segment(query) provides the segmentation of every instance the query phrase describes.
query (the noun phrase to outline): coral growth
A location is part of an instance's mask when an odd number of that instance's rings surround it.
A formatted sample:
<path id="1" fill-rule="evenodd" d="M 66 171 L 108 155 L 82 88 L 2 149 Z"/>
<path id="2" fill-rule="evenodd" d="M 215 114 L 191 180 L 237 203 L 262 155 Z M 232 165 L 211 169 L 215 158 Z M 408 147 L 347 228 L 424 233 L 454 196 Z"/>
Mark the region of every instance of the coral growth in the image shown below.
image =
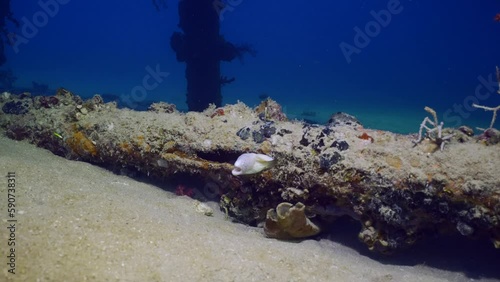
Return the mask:
<path id="1" fill-rule="evenodd" d="M 30 133 L 28 128 L 20 126 L 14 125 L 10 125 L 12 126 L 7 127 L 6 131 L 6 135 L 10 138 L 14 139 L 15 140 L 23 140 L 30 136 Z"/>
<path id="2" fill-rule="evenodd" d="M 492 129 L 496 120 L 497 114 L 497 113 L 500 109 L 500 105 L 499 105 L 495 107 L 489 107 L 473 103 L 472 105 L 473 107 L 482 109 L 486 111 L 493 111 L 493 114 L 492 119 L 490 123 L 489 130 L 491 127 Z M 497 76 L 499 91 L 498 89 L 497 93 L 500 94 L 500 70 L 497 65 L 496 70 L 496 76 Z"/>
<path id="3" fill-rule="evenodd" d="M 500 141 L 500 131 L 494 128 L 489 128 L 485 130 L 484 131 L 481 135 L 478 136 L 478 140 L 482 142 L 487 145 L 494 145 L 499 143 Z"/>
<path id="4" fill-rule="evenodd" d="M 453 137 L 453 133 L 445 136 L 444 137 L 442 132 L 443 130 L 444 122 L 439 123 L 436 112 L 431 108 L 426 106 L 424 109 L 430 114 L 432 115 L 433 119 L 432 121 L 429 117 L 425 117 L 420 126 L 418 138 L 416 141 L 413 141 L 414 145 L 415 146 L 421 142 L 425 138 L 422 132 L 425 128 L 426 131 L 425 136 L 427 138 L 434 144 L 442 151 L 444 148 L 445 143 L 449 141 Z M 432 128 L 427 126 L 427 124 L 431 124 Z"/>
<path id="5" fill-rule="evenodd" d="M 270 120 L 275 121 L 286 121 L 287 117 L 283 111 L 281 105 L 280 105 L 275 101 L 269 98 L 264 100 L 255 108 L 255 111 L 258 115 L 261 120 L 268 121 Z"/>
<path id="6" fill-rule="evenodd" d="M 342 112 L 337 112 L 331 116 L 327 123 L 331 126 L 347 126 L 358 127 L 362 127 L 362 125 L 360 121 L 355 117 L 346 113 Z"/>
<path id="7" fill-rule="evenodd" d="M 93 157 L 97 156 L 97 149 L 95 145 L 90 139 L 85 136 L 83 132 L 79 131 L 76 131 L 71 137 L 66 140 L 66 144 L 70 147 L 73 152 L 80 156 L 85 156 L 89 155 Z"/>
<path id="8" fill-rule="evenodd" d="M 29 110 L 29 104 L 25 101 L 12 101 L 5 103 L 3 107 L 2 106 L 2 111 L 6 114 L 22 115 L 23 114 L 27 113 Z"/>
<path id="9" fill-rule="evenodd" d="M 171 104 L 163 102 L 156 102 L 158 103 L 153 103 L 148 107 L 148 111 L 150 111 L 158 113 L 172 113 L 177 111 L 176 106 L 173 104 Z"/>
<path id="10" fill-rule="evenodd" d="M 273 238 L 282 239 L 304 238 L 316 235 L 320 232 L 320 228 L 309 219 L 305 214 L 305 205 L 300 202 L 294 205 L 287 202 L 282 202 L 276 208 L 276 210 L 272 209 L 268 210 L 264 228 L 266 235 Z"/>
<path id="11" fill-rule="evenodd" d="M 44 108 L 51 108 L 59 103 L 59 99 L 57 97 L 53 96 L 38 96 L 36 97 L 35 98 L 35 108 L 39 108 L 40 106 Z"/>

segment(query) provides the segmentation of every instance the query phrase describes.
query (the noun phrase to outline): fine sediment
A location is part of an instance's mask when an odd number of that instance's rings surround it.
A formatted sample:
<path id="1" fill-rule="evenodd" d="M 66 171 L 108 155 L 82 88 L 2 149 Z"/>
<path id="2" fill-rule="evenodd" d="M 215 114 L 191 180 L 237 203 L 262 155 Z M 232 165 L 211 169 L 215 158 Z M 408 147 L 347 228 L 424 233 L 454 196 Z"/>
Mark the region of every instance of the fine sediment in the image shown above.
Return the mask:
<path id="1" fill-rule="evenodd" d="M 254 110 L 240 103 L 219 108 L 211 107 L 201 113 L 195 112 L 181 113 L 175 110 L 175 106 L 164 103 L 153 104 L 149 112 L 138 112 L 126 109 L 117 109 L 114 103 L 106 103 L 97 95 L 85 101 L 66 90 L 60 89 L 51 97 L 33 97 L 29 94 L 15 95 L 4 93 L 0 96 L 0 124 L 9 138 L 29 141 L 68 159 L 82 160 L 127 173 L 139 172 L 154 178 L 165 179 L 187 176 L 206 184 L 196 192 L 198 198 L 220 199 L 221 209 L 235 219 L 253 225 L 265 222 L 268 211 L 283 203 L 305 205 L 305 213 L 310 221 L 324 229 L 338 217 L 347 215 L 359 221 L 361 226 L 359 238 L 371 250 L 386 253 L 409 246 L 427 235 L 457 233 L 471 238 L 490 239 L 495 247 L 500 247 L 500 145 L 486 137 L 475 137 L 462 130 L 443 128 L 443 134 L 452 135 L 442 150 L 435 140 L 423 140 L 415 146 L 416 135 L 397 135 L 390 132 L 366 129 L 353 118 L 342 114 L 334 115 L 328 125 L 312 125 L 297 121 L 287 121 L 278 104 L 268 99 Z M 241 154 L 250 152 L 269 155 L 275 159 L 275 166 L 256 175 L 232 176 L 233 163 Z"/>

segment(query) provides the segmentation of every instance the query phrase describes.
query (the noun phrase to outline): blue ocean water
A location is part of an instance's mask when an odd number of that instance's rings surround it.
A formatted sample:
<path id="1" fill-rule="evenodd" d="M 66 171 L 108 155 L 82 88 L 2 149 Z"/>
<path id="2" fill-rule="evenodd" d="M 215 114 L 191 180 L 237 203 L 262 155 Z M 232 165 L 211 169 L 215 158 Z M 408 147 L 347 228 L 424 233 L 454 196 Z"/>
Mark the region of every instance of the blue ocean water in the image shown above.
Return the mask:
<path id="1" fill-rule="evenodd" d="M 366 127 L 403 133 L 416 132 L 421 121 L 427 114 L 422 108 L 429 106 L 435 109 L 447 127 L 464 125 L 488 127 L 492 114 L 471 107 L 471 102 L 495 107 L 500 104 L 495 66 L 500 64 L 500 22 L 493 19 L 500 10 L 500 2 L 495 0 L 473 1 L 444 1 L 392 0 L 376 1 L 356 0 L 303 2 L 305 1 L 225 0 L 226 8 L 214 4 L 220 15 L 220 33 L 229 41 L 236 44 L 251 44 L 257 51 L 256 56 L 221 64 L 221 75 L 237 79 L 222 89 L 223 103 L 244 102 L 250 106 L 258 105 L 261 97 L 267 95 L 280 103 L 290 118 L 309 118 L 324 123 L 333 112 L 343 111 L 356 115 Z M 151 1 L 42 0 L 38 1 L 12 1 L 13 16 L 21 22 L 19 29 L 8 23 L 9 32 L 14 32 L 17 42 L 12 46 L 6 46 L 7 61 L 0 69 L 11 69 L 17 79 L 15 87 L 30 87 L 33 81 L 48 85 L 52 89 L 64 87 L 80 95 L 88 97 L 96 93 L 130 96 L 150 72 L 161 73 L 156 83 L 136 99 L 143 101 L 163 101 L 174 103 L 181 109 L 186 109 L 185 64 L 178 62 L 170 44 L 170 35 L 179 29 L 178 1 L 166 0 L 166 7 L 157 10 Z"/>

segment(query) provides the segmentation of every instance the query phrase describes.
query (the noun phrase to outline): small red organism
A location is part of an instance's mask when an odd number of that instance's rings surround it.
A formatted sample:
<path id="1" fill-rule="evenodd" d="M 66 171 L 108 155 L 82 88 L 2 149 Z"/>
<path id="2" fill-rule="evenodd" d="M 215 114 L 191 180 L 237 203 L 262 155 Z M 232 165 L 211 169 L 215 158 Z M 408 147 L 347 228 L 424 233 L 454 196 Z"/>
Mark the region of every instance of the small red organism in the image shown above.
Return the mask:
<path id="1" fill-rule="evenodd" d="M 216 116 L 223 116 L 225 113 L 223 108 L 217 108 L 217 110 L 216 108 L 210 117 L 212 118 Z"/>
<path id="2" fill-rule="evenodd" d="M 500 13 L 497 13 L 494 18 L 494 21 L 499 22 L 500 22 Z"/>
<path id="3" fill-rule="evenodd" d="M 192 188 L 188 188 L 185 186 L 181 184 L 180 184 L 176 187 L 175 194 L 179 196 L 184 196 L 193 197 L 194 195 L 194 190 Z"/>
<path id="4" fill-rule="evenodd" d="M 374 138 L 369 135 L 365 132 L 361 135 L 357 137 L 364 140 L 370 140 L 371 144 L 372 143 L 374 142 Z"/>

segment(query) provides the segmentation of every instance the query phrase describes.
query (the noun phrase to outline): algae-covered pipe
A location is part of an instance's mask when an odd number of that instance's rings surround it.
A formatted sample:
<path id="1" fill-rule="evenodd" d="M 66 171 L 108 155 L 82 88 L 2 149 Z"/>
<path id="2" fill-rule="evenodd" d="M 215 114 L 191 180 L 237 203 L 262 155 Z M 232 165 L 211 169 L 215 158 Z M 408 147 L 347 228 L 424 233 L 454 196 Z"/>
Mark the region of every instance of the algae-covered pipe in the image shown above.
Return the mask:
<path id="1" fill-rule="evenodd" d="M 47 97 L 5 94 L 0 95 L 0 125 L 8 137 L 18 140 L 26 140 L 63 157 L 95 163 L 117 170 L 137 171 L 154 178 L 168 179 L 188 177 L 206 183 L 198 188 L 207 199 L 220 200 L 221 209 L 237 220 L 256 225 L 267 220 L 266 229 L 268 236 L 297 236 L 293 232 L 308 230 L 298 226 L 300 222 L 307 223 L 311 236 L 328 227 L 339 216 L 350 216 L 360 222 L 359 238 L 373 251 L 389 252 L 409 246 L 425 236 L 446 233 L 456 233 L 466 237 L 491 240 L 496 247 L 500 247 L 500 146 L 486 136 L 470 136 L 470 131 L 442 128 L 443 135 L 453 134 L 442 151 L 436 139 L 424 139 L 415 145 L 418 136 L 397 134 L 365 128 L 351 116 L 344 114 L 334 114 L 328 125 L 312 125 L 297 121 L 287 121 L 278 104 L 271 100 L 266 100 L 254 110 L 240 103 L 219 108 L 212 107 L 202 112 L 179 113 L 174 106 L 164 103 L 153 104 L 147 113 L 118 108 L 112 103 L 104 103 L 98 95 L 85 101 L 66 90 L 60 88 L 55 96 Z M 274 159 L 274 167 L 248 175 L 232 175 L 234 161 L 244 153 L 266 154 Z M 279 217 L 297 214 L 297 220 Z"/>

